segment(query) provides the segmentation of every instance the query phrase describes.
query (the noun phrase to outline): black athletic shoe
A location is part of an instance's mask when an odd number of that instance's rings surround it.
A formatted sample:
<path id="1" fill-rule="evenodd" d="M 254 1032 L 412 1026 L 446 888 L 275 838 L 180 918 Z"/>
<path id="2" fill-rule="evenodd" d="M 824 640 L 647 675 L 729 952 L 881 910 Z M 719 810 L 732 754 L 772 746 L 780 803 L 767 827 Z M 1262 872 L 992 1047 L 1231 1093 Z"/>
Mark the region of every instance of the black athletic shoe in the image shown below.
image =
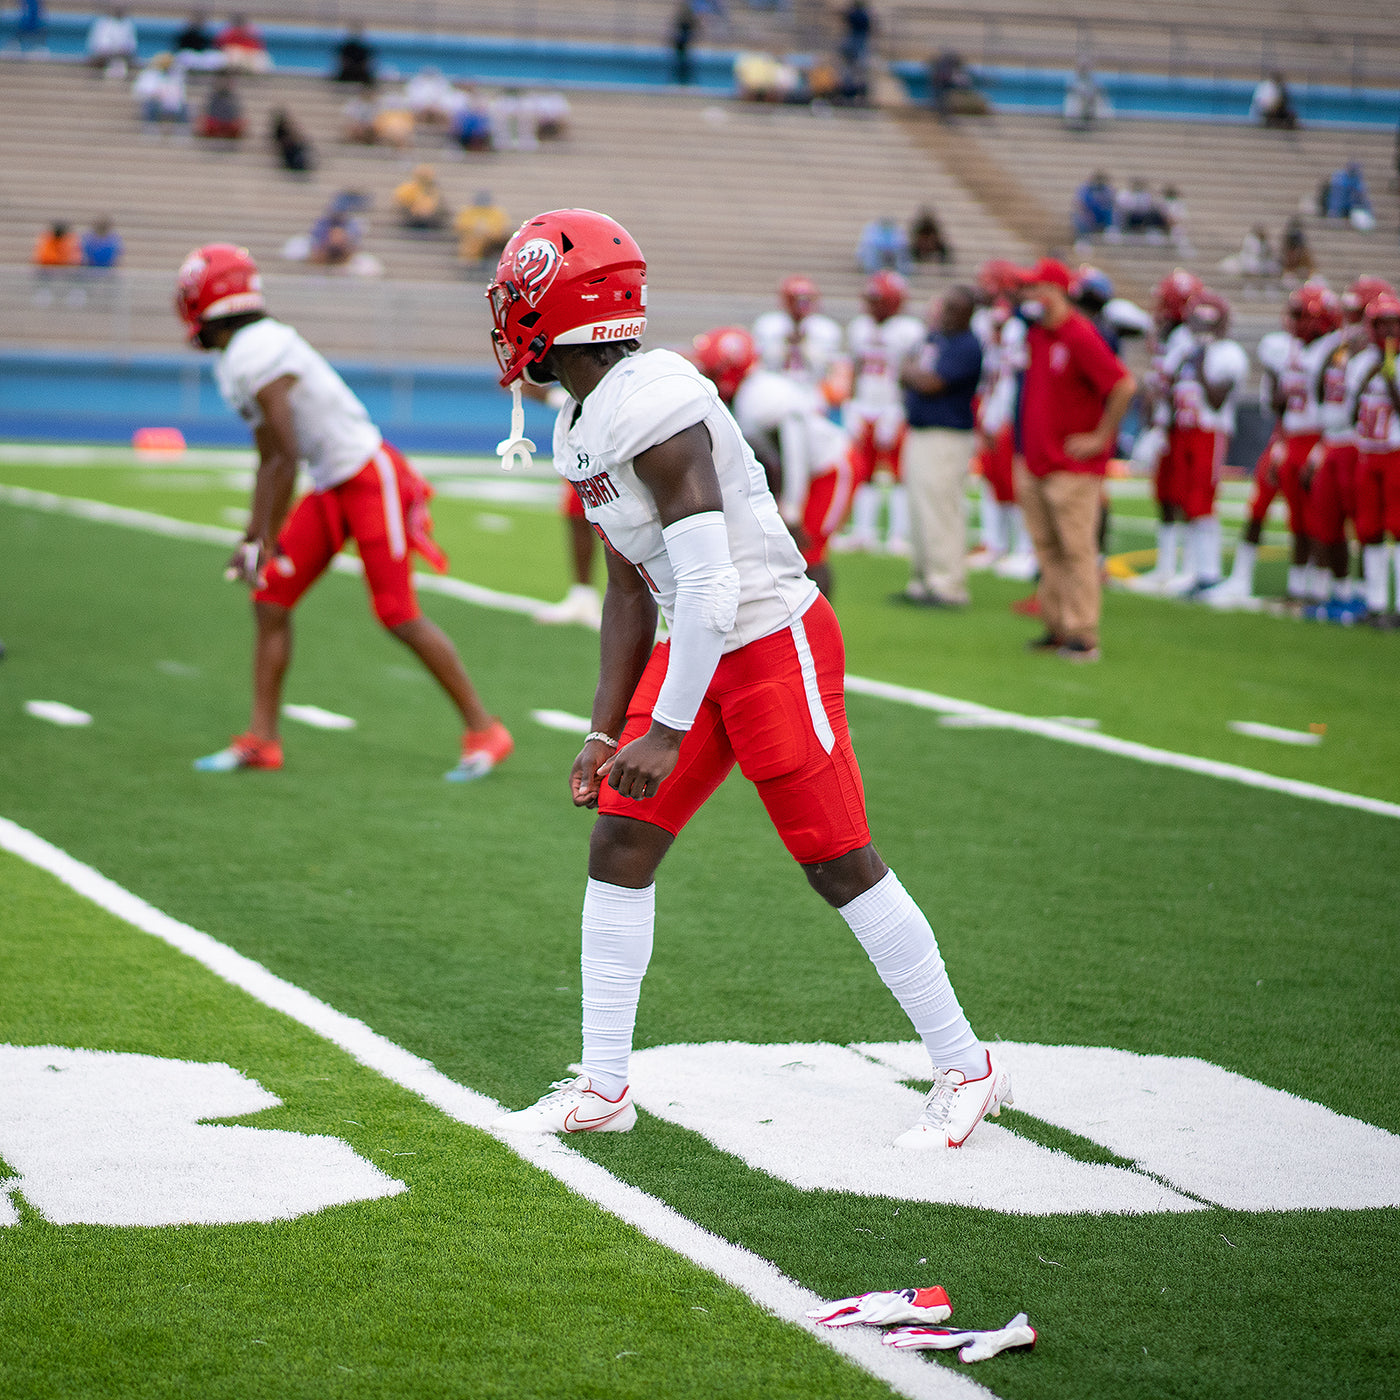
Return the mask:
<path id="1" fill-rule="evenodd" d="M 1062 639 L 1051 632 L 1047 631 L 1039 637 L 1026 641 L 1026 649 L 1033 651 L 1045 651 L 1058 650 L 1063 644 Z"/>

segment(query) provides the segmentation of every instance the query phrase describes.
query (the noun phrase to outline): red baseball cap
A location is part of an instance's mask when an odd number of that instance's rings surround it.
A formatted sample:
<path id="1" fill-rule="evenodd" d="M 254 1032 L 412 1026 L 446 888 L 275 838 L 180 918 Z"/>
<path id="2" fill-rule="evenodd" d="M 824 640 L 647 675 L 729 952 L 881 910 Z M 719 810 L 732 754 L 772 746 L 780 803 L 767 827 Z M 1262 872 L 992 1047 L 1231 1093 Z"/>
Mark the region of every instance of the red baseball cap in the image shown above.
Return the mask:
<path id="1" fill-rule="evenodd" d="M 1048 284 L 1056 286 L 1068 292 L 1075 279 L 1069 268 L 1056 259 L 1044 257 L 1024 275 L 1027 284 Z"/>

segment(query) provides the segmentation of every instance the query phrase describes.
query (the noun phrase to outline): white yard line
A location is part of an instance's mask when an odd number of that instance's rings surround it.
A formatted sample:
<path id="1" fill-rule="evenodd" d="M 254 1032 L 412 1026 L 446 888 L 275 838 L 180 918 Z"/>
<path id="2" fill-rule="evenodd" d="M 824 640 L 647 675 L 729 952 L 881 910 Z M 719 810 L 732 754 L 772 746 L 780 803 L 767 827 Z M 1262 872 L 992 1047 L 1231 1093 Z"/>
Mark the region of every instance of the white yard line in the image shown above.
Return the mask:
<path id="1" fill-rule="evenodd" d="M 24 703 L 24 711 L 29 715 L 63 727 L 81 727 L 91 725 L 94 716 L 60 701 L 31 700 Z"/>
<path id="2" fill-rule="evenodd" d="M 940 1400 L 944 1397 L 986 1397 L 993 1394 L 968 1376 L 884 1346 L 872 1328 L 824 1329 L 807 1321 L 805 1311 L 824 1301 L 786 1276 L 770 1262 L 700 1227 L 660 1200 L 619 1179 L 557 1139 L 501 1135 L 498 1141 L 587 1199 L 745 1293 L 764 1310 L 806 1332 L 911 1400 Z M 157 937 L 260 1002 L 303 1025 L 386 1078 L 417 1095 L 458 1122 L 483 1131 L 505 1111 L 499 1103 L 448 1078 L 434 1066 L 214 938 L 170 916 L 22 826 L 0 816 L 0 847 L 50 874 L 90 901 L 140 930 Z"/>
<path id="3" fill-rule="evenodd" d="M 1282 794 L 1392 818 L 1400 818 L 1400 804 L 1358 795 L 1299 780 L 1283 778 L 1246 767 L 1162 749 L 1085 730 L 1059 722 L 1022 715 L 917 689 L 847 674 L 848 691 L 943 714 L 978 716 L 990 727 L 1013 729 L 1158 766 L 1173 768 Z M 236 531 L 182 521 L 138 510 L 0 484 L 0 503 L 59 513 L 178 538 L 231 545 L 241 538 Z M 445 594 L 483 607 L 531 615 L 547 604 L 540 600 L 502 592 L 449 577 L 419 571 L 413 575 L 419 589 Z M 332 565 L 338 572 L 361 574 L 359 558 L 338 554 Z"/>

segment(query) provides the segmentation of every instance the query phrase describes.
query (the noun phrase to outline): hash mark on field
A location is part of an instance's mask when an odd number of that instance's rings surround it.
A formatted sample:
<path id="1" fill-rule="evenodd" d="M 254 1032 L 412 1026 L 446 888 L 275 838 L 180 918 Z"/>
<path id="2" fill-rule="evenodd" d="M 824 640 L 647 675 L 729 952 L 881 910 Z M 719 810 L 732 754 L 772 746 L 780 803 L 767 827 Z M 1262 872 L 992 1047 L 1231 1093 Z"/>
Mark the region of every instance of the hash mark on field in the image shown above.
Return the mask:
<path id="1" fill-rule="evenodd" d="M 591 727 L 591 720 L 561 710 L 549 709 L 536 709 L 531 711 L 531 718 L 544 727 L 561 732 L 584 734 L 588 733 Z"/>
<path id="2" fill-rule="evenodd" d="M 24 711 L 33 717 L 42 719 L 62 727 L 80 727 L 92 724 L 93 718 L 91 714 L 57 701 L 31 700 L 24 703 Z"/>
<path id="3" fill-rule="evenodd" d="M 1283 743 L 1302 746 L 1314 746 L 1322 743 L 1322 735 L 1314 731 L 1300 731 L 1258 722 L 1246 721 L 1229 721 L 1227 727 L 1232 731 L 1241 735 Z"/>
<path id="4" fill-rule="evenodd" d="M 312 727 L 327 730 L 349 730 L 355 728 L 357 722 L 351 717 L 332 712 L 313 705 L 293 704 L 283 704 L 282 711 L 284 716 Z"/>

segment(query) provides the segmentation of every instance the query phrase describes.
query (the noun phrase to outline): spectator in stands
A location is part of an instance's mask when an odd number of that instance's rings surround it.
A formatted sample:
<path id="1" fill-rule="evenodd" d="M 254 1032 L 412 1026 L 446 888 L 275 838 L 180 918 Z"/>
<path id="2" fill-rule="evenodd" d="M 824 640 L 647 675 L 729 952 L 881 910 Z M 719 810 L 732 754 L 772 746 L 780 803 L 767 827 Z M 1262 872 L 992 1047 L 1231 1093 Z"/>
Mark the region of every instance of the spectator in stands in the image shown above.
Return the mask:
<path id="1" fill-rule="evenodd" d="M 1026 366 L 1018 413 L 1020 452 L 1015 463 L 1016 494 L 1034 543 L 1041 574 L 1037 595 L 1047 632 L 1030 645 L 1079 662 L 1098 660 L 1101 587 L 1097 537 L 1103 480 L 1121 422 L 1136 389 L 1135 380 L 1068 297 L 1073 277 L 1064 265 L 1046 257 L 1028 276 L 1021 312 L 1028 321 Z"/>
<path id="2" fill-rule="evenodd" d="M 1290 130 L 1296 129 L 1298 122 L 1297 113 L 1282 72 L 1275 71 L 1258 84 L 1251 100 L 1250 115 L 1265 127 Z"/>
<path id="3" fill-rule="evenodd" d="M 390 92 L 381 95 L 377 101 L 373 124 L 374 137 L 376 142 L 404 150 L 412 145 L 416 124 L 416 118 L 403 95 Z"/>
<path id="4" fill-rule="evenodd" d="M 1151 191 L 1146 180 L 1141 177 L 1134 177 L 1126 189 L 1119 190 L 1114 199 L 1113 224 L 1107 232 L 1108 236 L 1141 235 L 1151 240 L 1163 241 L 1170 232 L 1169 218 L 1163 200 Z"/>
<path id="5" fill-rule="evenodd" d="M 530 101 L 519 89 L 512 88 L 504 91 L 490 103 L 492 146 L 498 150 L 535 150 L 538 144 L 534 115 Z"/>
<path id="6" fill-rule="evenodd" d="M 477 192 L 471 205 L 462 209 L 455 218 L 454 226 L 458 236 L 458 261 L 464 268 L 475 270 L 499 256 L 514 230 L 505 209 L 495 202 L 490 192 L 484 190 Z"/>
<path id="7" fill-rule="evenodd" d="M 883 270 L 894 270 L 907 276 L 912 266 L 908 236 L 892 216 L 885 215 L 870 221 L 861 232 L 857 249 L 857 260 L 863 272 L 868 275 Z"/>
<path id="8" fill-rule="evenodd" d="M 43 53 L 47 27 L 42 0 L 19 0 L 16 24 L 16 38 L 21 52 L 34 47 Z"/>
<path id="9" fill-rule="evenodd" d="M 342 191 L 332 198 L 326 210 L 312 227 L 305 257 L 311 263 L 333 267 L 348 264 L 359 251 L 364 231 L 363 222 L 356 216 L 368 203 L 364 196 L 352 191 Z"/>
<path id="10" fill-rule="evenodd" d="M 341 110 L 341 141 L 352 144 L 374 145 L 378 139 L 376 128 L 376 119 L 379 110 L 376 85 L 372 82 L 366 82 L 361 88 L 360 92 L 345 103 Z"/>
<path id="11" fill-rule="evenodd" d="M 246 126 L 241 102 L 232 78 L 227 76 L 221 76 L 214 81 L 207 98 L 204 113 L 198 128 L 198 134 L 208 139 L 223 140 L 240 140 L 244 134 Z"/>
<path id="12" fill-rule="evenodd" d="M 413 171 L 409 179 L 403 182 L 393 192 L 393 202 L 401 224 L 407 228 L 417 230 L 433 230 L 445 225 L 450 217 L 445 196 L 437 181 L 434 168 L 428 164 L 419 164 Z"/>
<path id="13" fill-rule="evenodd" d="M 1220 264 L 1221 270 L 1240 277 L 1248 291 L 1268 287 L 1278 279 L 1281 273 L 1280 261 L 1273 248 L 1267 228 L 1258 223 L 1245 234 L 1239 252 L 1222 260 Z"/>
<path id="14" fill-rule="evenodd" d="M 1176 186 L 1169 184 L 1162 188 L 1160 206 L 1166 221 L 1168 239 L 1183 256 L 1191 256 L 1194 251 L 1190 241 L 1187 229 L 1188 212 L 1184 199 Z"/>
<path id="15" fill-rule="evenodd" d="M 672 20 L 671 39 L 674 56 L 674 81 L 681 85 L 689 85 L 693 79 L 693 69 L 690 53 L 690 47 L 698 28 L 699 21 L 693 6 L 689 0 L 681 0 Z"/>
<path id="16" fill-rule="evenodd" d="M 226 27 L 218 33 L 215 42 L 224 59 L 225 66 L 229 71 L 260 74 L 271 71 L 272 63 L 263 35 L 243 15 L 235 15 Z"/>
<path id="17" fill-rule="evenodd" d="M 273 111 L 271 119 L 270 136 L 282 168 L 292 173 L 307 173 L 315 167 L 314 153 L 308 136 L 293 116 L 286 109 L 280 108 Z"/>
<path id="18" fill-rule="evenodd" d="M 971 74 L 961 56 L 953 51 L 945 51 L 929 60 L 930 102 L 935 112 L 943 119 L 953 115 L 986 115 L 989 110 L 988 104 L 976 88 Z"/>
<path id="19" fill-rule="evenodd" d="M 843 60 L 851 67 L 862 68 L 867 64 L 875 24 L 874 17 L 864 0 L 853 0 L 842 13 L 844 32 L 841 53 Z"/>
<path id="20" fill-rule="evenodd" d="M 187 69 L 198 70 L 216 70 L 223 67 L 225 60 L 206 24 L 204 12 L 197 10 L 172 42 L 179 65 Z"/>
<path id="21" fill-rule="evenodd" d="M 404 101 L 417 122 L 430 126 L 448 127 L 461 104 L 460 94 L 439 68 L 427 65 L 411 78 L 404 89 Z"/>
<path id="22" fill-rule="evenodd" d="M 118 77 L 125 77 L 136 58 L 137 38 L 135 23 L 121 7 L 113 7 L 109 12 L 94 19 L 86 38 L 86 56 L 88 64 Z"/>
<path id="23" fill-rule="evenodd" d="M 123 252 L 123 241 L 114 228 L 111 219 L 105 216 L 95 219 L 91 228 L 81 236 L 81 256 L 84 267 L 99 271 L 111 270 L 119 263 Z"/>
<path id="24" fill-rule="evenodd" d="M 537 137 L 541 140 L 559 139 L 566 135 L 571 114 L 570 106 L 564 94 L 555 90 L 531 93 L 527 98 L 533 112 Z"/>
<path id="25" fill-rule="evenodd" d="M 738 53 L 734 66 L 736 92 L 739 99 L 762 102 L 785 102 L 795 97 L 801 85 L 801 76 L 796 67 L 770 53 L 750 51 Z"/>
<path id="26" fill-rule="evenodd" d="M 189 119 L 189 113 L 183 68 L 173 62 L 170 53 L 156 54 L 138 76 L 133 86 L 133 95 L 137 102 L 143 121 L 152 126 L 162 123 L 184 123 Z"/>
<path id="27" fill-rule="evenodd" d="M 1113 227 L 1116 192 L 1110 178 L 1105 172 L 1096 171 L 1076 191 L 1071 211 L 1071 223 L 1077 249 Z"/>
<path id="28" fill-rule="evenodd" d="M 79 239 L 68 224 L 60 221 L 52 223 L 36 240 L 32 251 L 31 262 L 37 269 L 59 269 L 79 266 L 82 262 L 82 251 Z"/>
<path id="29" fill-rule="evenodd" d="M 1302 284 L 1314 275 L 1315 261 L 1301 219 L 1295 215 L 1285 227 L 1281 240 L 1280 251 L 1280 261 L 1283 277 L 1290 282 Z"/>
<path id="30" fill-rule="evenodd" d="M 935 262 L 946 265 L 954 260 L 954 254 L 932 209 L 924 205 L 912 221 L 909 232 L 909 251 L 914 263 Z"/>
<path id="31" fill-rule="evenodd" d="M 333 81 L 364 85 L 376 82 L 375 64 L 376 60 L 375 50 L 365 41 L 362 26 L 356 25 L 351 27 L 346 37 L 336 50 L 336 66 L 332 76 Z"/>
<path id="32" fill-rule="evenodd" d="M 481 96 L 473 84 L 462 87 L 462 103 L 453 121 L 451 129 L 454 139 L 465 149 L 475 151 L 486 151 L 492 148 L 492 127 L 490 106 Z"/>
<path id="33" fill-rule="evenodd" d="M 1375 221 L 1363 171 L 1359 163 L 1354 161 L 1332 173 L 1327 183 L 1325 217 L 1347 219 L 1360 231 L 1370 231 L 1375 227 Z"/>
<path id="34" fill-rule="evenodd" d="M 1068 85 L 1063 107 L 1064 120 L 1069 129 L 1079 131 L 1090 131 L 1099 123 L 1113 117 L 1112 107 L 1103 89 L 1087 65 L 1081 65 Z"/>

